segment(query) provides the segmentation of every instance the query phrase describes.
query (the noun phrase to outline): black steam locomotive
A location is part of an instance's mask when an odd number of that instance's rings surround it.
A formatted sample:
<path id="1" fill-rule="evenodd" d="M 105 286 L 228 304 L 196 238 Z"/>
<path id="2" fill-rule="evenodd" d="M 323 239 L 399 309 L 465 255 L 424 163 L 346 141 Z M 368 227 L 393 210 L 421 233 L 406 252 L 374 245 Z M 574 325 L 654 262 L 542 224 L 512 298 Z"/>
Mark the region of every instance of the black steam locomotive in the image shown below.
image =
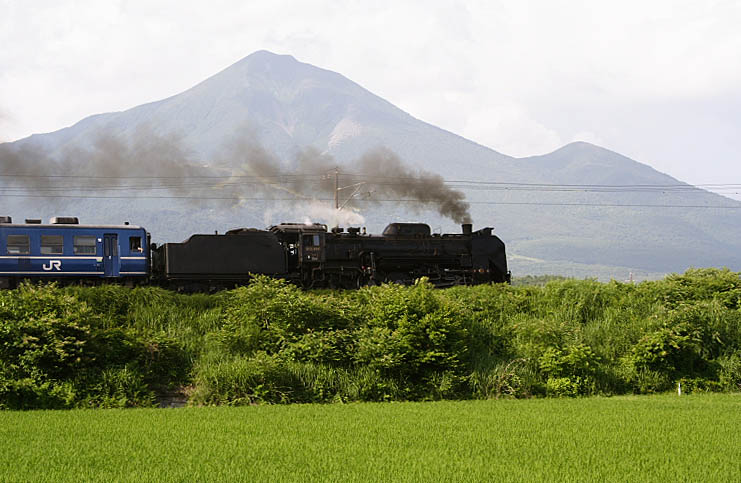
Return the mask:
<path id="1" fill-rule="evenodd" d="M 227 287 L 245 283 L 252 274 L 265 274 L 287 279 L 306 287 L 352 288 L 389 282 L 408 284 L 421 277 L 428 277 L 433 284 L 440 287 L 491 282 L 509 282 L 504 243 L 487 228 L 473 231 L 471 223 L 462 225 L 462 232 L 455 234 L 432 234 L 428 225 L 419 223 L 391 223 L 380 236 L 369 235 L 357 228 L 327 230 L 327 226 L 322 224 L 282 223 L 266 230 L 238 229 L 229 231 L 225 234 L 194 235 L 182 243 L 166 243 L 152 250 L 152 276 L 155 283 L 188 290 L 198 290 Z"/>

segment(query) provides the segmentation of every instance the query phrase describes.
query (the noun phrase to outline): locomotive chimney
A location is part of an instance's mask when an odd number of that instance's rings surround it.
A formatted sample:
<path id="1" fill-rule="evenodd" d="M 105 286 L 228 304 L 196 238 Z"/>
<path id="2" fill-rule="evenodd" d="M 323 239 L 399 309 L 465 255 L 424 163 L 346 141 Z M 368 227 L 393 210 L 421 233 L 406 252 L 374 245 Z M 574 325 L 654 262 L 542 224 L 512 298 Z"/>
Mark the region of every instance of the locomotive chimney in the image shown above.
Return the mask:
<path id="1" fill-rule="evenodd" d="M 471 235 L 472 233 L 472 224 L 470 223 L 465 223 L 461 225 L 462 227 L 462 233 L 465 235 Z"/>

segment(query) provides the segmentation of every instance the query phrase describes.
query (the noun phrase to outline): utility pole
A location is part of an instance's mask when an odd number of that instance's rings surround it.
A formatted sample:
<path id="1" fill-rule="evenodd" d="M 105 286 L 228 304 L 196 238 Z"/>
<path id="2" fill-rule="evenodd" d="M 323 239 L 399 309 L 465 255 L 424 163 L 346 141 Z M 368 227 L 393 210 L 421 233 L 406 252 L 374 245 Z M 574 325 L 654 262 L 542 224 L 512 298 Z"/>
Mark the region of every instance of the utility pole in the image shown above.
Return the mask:
<path id="1" fill-rule="evenodd" d="M 353 199 L 360 189 L 367 182 L 361 182 L 342 187 L 339 184 L 339 167 L 335 167 L 334 172 L 334 205 L 338 219 L 339 217 L 339 212 Z M 355 188 L 352 194 L 350 194 L 342 205 L 340 205 L 340 191 L 351 188 Z M 335 227 L 339 227 L 339 221 L 337 218 L 336 222 Z"/>
<path id="2" fill-rule="evenodd" d="M 339 210 L 339 170 L 337 166 L 335 169 L 334 176 L 335 174 L 334 182 L 335 180 L 334 187 L 334 192 L 335 210 Z"/>

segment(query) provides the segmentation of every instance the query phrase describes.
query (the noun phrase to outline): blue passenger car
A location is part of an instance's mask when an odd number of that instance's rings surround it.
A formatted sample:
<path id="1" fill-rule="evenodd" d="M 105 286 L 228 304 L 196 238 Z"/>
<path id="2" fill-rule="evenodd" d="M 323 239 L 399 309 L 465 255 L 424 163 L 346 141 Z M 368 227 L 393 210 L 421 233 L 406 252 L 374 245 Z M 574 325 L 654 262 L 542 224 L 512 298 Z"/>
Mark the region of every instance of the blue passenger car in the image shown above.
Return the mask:
<path id="1" fill-rule="evenodd" d="M 62 282 L 77 282 L 123 281 L 133 283 L 147 280 L 149 276 L 150 258 L 148 235 L 144 228 L 130 225 L 80 225 L 76 217 L 62 217 L 52 218 L 49 224 L 41 224 L 39 220 L 28 220 L 23 224 L 14 224 L 10 217 L 0 217 L 0 288 L 14 287 L 21 279 L 40 280 L 58 280 Z"/>

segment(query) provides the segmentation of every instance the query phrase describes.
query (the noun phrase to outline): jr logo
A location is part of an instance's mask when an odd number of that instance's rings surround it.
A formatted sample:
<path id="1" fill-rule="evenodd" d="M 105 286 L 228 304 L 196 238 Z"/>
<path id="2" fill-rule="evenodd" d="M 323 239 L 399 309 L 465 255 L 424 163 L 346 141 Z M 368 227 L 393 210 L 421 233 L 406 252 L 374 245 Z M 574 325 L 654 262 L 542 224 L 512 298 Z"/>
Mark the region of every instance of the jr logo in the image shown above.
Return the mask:
<path id="1" fill-rule="evenodd" d="M 57 271 L 61 271 L 61 267 L 62 263 L 61 260 L 50 260 L 47 267 L 46 263 L 42 265 L 43 270 L 47 271 L 51 271 L 53 270 Z"/>

